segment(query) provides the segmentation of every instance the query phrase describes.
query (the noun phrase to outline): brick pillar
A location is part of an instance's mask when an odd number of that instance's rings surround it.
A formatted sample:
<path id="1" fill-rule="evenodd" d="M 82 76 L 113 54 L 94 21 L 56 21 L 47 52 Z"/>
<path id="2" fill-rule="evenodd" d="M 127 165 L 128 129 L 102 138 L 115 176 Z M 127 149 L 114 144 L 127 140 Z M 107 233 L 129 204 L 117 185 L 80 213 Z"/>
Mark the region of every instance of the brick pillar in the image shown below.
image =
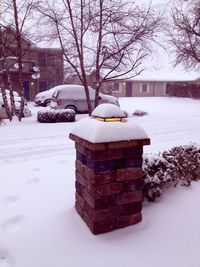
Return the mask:
<path id="1" fill-rule="evenodd" d="M 70 138 L 75 141 L 76 153 L 76 201 L 75 206 L 77 211 L 89 227 L 92 233 L 99 234 L 138 223 L 142 220 L 142 194 L 143 178 L 142 164 L 143 146 L 151 144 L 149 139 L 125 141 L 106 143 L 91 143 L 72 134 L 70 134 Z"/>

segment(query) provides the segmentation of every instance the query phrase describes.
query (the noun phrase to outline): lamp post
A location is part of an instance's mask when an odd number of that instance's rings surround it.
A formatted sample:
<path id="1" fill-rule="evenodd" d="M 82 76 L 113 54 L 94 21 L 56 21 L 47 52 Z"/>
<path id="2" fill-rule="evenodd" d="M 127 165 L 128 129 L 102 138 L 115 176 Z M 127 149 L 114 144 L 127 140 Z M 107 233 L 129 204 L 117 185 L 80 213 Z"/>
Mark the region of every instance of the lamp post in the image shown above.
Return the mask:
<path id="1" fill-rule="evenodd" d="M 35 88 L 35 94 L 38 93 L 37 81 L 40 77 L 40 68 L 37 66 L 33 66 L 33 69 L 34 73 L 32 75 L 33 80 L 34 78 Z"/>

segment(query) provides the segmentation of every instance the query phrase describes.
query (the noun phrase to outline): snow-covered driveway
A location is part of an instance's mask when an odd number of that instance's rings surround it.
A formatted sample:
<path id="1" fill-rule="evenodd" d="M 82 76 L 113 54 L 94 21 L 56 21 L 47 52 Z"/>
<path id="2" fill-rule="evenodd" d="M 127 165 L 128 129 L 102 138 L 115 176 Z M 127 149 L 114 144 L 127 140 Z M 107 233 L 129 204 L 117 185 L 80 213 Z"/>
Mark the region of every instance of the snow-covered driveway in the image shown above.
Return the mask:
<path id="1" fill-rule="evenodd" d="M 143 220 L 140 224 L 105 234 L 96 236 L 92 235 L 83 221 L 77 214 L 74 208 L 74 167 L 75 153 L 74 144 L 68 137 L 70 131 L 75 123 L 40 124 L 35 121 L 38 108 L 29 103 L 34 115 L 30 118 L 24 119 L 22 123 L 15 121 L 11 123 L 7 122 L 0 127 L 0 267 L 105 267 L 109 266 L 144 267 L 200 267 L 200 183 L 193 183 L 191 188 L 183 188 L 171 189 L 166 193 L 155 203 L 144 203 L 143 212 Z M 145 129 L 151 139 L 152 145 L 145 147 L 145 153 L 156 153 L 177 145 L 183 145 L 192 142 L 199 143 L 200 129 L 200 100 L 169 98 L 120 98 L 121 108 L 131 113 L 137 109 L 147 111 L 149 115 L 142 117 L 132 118 Z M 81 119 L 87 115 L 77 115 L 77 121 Z"/>

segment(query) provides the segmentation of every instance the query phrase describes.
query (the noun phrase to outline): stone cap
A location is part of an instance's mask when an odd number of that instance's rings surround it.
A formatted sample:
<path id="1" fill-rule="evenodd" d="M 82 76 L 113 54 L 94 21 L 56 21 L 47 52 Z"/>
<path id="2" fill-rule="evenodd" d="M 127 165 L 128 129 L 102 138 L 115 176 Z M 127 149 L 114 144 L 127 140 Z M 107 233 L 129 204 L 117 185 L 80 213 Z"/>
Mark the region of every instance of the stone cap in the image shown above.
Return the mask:
<path id="1" fill-rule="evenodd" d="M 140 140 L 149 139 L 149 138 L 147 134 L 143 128 L 135 123 L 133 119 L 128 119 L 124 122 L 105 122 L 94 119 L 96 118 L 91 117 L 87 117 L 87 118 L 82 119 L 78 122 L 75 125 L 71 131 L 71 134 L 75 135 L 91 143 L 106 143 L 122 141 L 133 140 Z"/>
<path id="2" fill-rule="evenodd" d="M 136 140 L 118 141 L 110 142 L 97 143 L 93 143 L 83 139 L 78 136 L 71 133 L 70 132 L 69 138 L 79 144 L 93 151 L 102 150 L 116 149 L 123 148 L 128 148 L 138 146 L 150 145 L 150 140 L 149 138 Z"/>

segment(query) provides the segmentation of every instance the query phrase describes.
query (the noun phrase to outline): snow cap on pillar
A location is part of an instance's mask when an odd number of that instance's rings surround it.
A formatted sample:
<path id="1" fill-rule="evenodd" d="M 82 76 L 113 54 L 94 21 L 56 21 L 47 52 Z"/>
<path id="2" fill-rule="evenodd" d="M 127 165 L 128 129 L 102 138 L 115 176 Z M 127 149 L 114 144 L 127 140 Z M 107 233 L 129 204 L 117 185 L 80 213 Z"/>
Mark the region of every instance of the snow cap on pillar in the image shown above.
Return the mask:
<path id="1" fill-rule="evenodd" d="M 123 118 L 125 118 L 125 115 L 123 111 L 117 106 L 113 104 L 104 103 L 96 107 L 92 113 L 92 117 L 96 118 L 96 119 L 108 122 L 111 122 L 122 121 Z"/>
<path id="2" fill-rule="evenodd" d="M 117 106 L 112 104 L 101 104 L 95 108 L 93 112 L 91 117 L 88 117 L 79 121 L 71 131 L 71 135 L 75 135 L 83 139 L 92 143 L 104 143 L 120 141 L 138 140 L 145 139 L 149 139 L 148 135 L 143 129 L 143 128 L 133 122 L 133 119 L 128 119 L 124 122 L 125 115 L 123 111 Z"/>

